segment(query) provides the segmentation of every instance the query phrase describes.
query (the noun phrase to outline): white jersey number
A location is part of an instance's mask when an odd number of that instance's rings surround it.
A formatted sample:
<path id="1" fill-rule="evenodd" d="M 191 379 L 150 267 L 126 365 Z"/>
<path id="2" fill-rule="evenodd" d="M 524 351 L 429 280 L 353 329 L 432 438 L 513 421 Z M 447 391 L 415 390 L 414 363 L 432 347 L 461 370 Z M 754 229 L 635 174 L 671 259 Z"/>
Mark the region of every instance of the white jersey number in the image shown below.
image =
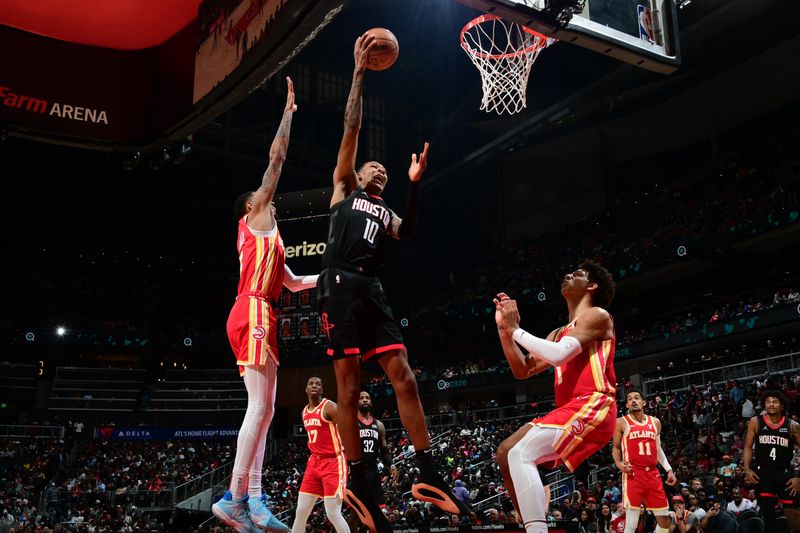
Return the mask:
<path id="1" fill-rule="evenodd" d="M 374 240 L 379 228 L 379 224 L 373 220 L 367 219 L 363 237 L 365 239 L 371 244 L 374 244 Z"/>

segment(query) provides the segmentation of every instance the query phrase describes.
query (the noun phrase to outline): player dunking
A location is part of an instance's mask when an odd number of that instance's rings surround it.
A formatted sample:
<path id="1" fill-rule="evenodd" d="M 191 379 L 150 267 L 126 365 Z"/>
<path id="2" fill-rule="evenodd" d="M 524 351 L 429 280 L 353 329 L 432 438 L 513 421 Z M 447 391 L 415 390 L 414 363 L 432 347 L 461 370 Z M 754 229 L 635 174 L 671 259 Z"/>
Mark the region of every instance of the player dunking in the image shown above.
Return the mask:
<path id="1" fill-rule="evenodd" d="M 524 379 L 554 366 L 555 372 L 555 410 L 523 426 L 498 446 L 497 457 L 506 487 L 522 519 L 527 533 L 546 533 L 547 496 L 537 465 L 562 462 L 573 471 L 587 458 L 607 444 L 614 432 L 616 413 L 615 393 L 616 381 L 613 364 L 615 345 L 615 334 L 611 317 L 605 309 L 613 298 L 615 286 L 612 276 L 605 268 L 592 261 L 585 261 L 577 270 L 564 276 L 560 291 L 566 301 L 570 320 L 568 324 L 550 333 L 546 340 L 534 336 L 519 328 L 520 318 L 516 302 L 501 292 L 494 301 L 496 308 L 495 317 L 503 350 L 516 379 Z M 524 356 L 517 343 L 530 353 Z"/>
<path id="2" fill-rule="evenodd" d="M 626 393 L 626 406 L 629 414 L 617 419 L 613 442 L 612 455 L 615 463 L 622 473 L 623 497 L 626 518 L 625 533 L 634 533 L 639 523 L 640 510 L 642 505 L 656 516 L 656 533 L 667 533 L 670 525 L 669 505 L 657 467 L 659 463 L 667 473 L 667 485 L 674 486 L 677 480 L 662 448 L 660 440 L 661 424 L 660 419 L 644 414 L 643 408 L 645 403 L 643 393 L 635 388 Z"/>
<path id="3" fill-rule="evenodd" d="M 323 391 L 322 380 L 318 377 L 310 377 L 307 383 L 306 390 L 308 405 L 303 409 L 302 416 L 304 427 L 308 436 L 308 447 L 311 452 L 299 491 L 295 520 L 292 527 L 292 533 L 304 533 L 309 515 L 318 499 L 323 499 L 327 518 L 331 522 L 338 533 L 350 533 L 349 528 L 341 510 L 347 476 L 347 465 L 335 420 L 337 419 L 337 404 L 322 397 Z"/>
<path id="4" fill-rule="evenodd" d="M 243 194 L 237 199 L 235 209 L 239 220 L 237 246 L 240 262 L 240 278 L 237 298 L 228 318 L 227 327 L 228 337 L 243 376 L 248 396 L 247 408 L 237 441 L 237 449 L 229 490 L 212 508 L 214 515 L 238 531 L 257 531 L 256 526 L 275 531 L 287 531 L 288 527 L 276 519 L 266 506 L 266 496 L 262 495 L 261 478 L 267 432 L 273 415 L 276 389 L 276 374 L 278 365 L 276 316 L 274 306 L 284 284 L 293 292 L 314 286 L 317 276 L 295 277 L 285 264 L 283 243 L 277 228 L 272 201 L 287 152 L 293 113 L 296 109 L 292 81 L 287 77 L 288 94 L 282 119 L 269 153 L 269 163 L 260 186 L 256 191 Z"/>
<path id="5" fill-rule="evenodd" d="M 391 531 L 390 524 L 370 495 L 361 455 L 357 419 L 357 405 L 361 384 L 361 360 L 377 361 L 388 377 L 396 394 L 400 417 L 417 451 L 422 476 L 411 488 L 415 498 L 433 503 L 451 513 L 469 512 L 437 474 L 430 448 L 430 441 L 414 375 L 408 364 L 405 346 L 377 275 L 382 262 L 386 238 L 407 239 L 413 235 L 418 207 L 419 183 L 427 163 L 428 143 L 418 158 L 413 154 L 408 172 L 410 189 L 408 204 L 402 219 L 390 210 L 381 196 L 388 179 L 388 173 L 381 163 L 371 160 L 355 170 L 358 139 L 361 123 L 363 81 L 369 52 L 375 41 L 374 36 L 365 34 L 357 39 L 354 48 L 355 70 L 345 111 L 343 135 L 334 172 L 329 234 L 318 284 L 318 296 L 323 328 L 327 331 L 329 342 L 328 353 L 333 359 L 337 382 L 339 411 L 338 423 L 351 469 L 351 483 L 347 492 L 347 500 L 370 531 Z"/>
<path id="6" fill-rule="evenodd" d="M 793 476 L 792 463 L 795 445 L 800 445 L 800 425 L 787 417 L 785 411 L 788 401 L 782 392 L 775 390 L 766 390 L 761 397 L 766 413 L 762 415 L 753 417 L 749 421 L 743 450 L 743 466 L 748 484 L 757 484 L 758 503 L 765 518 L 765 531 L 776 532 L 776 508 L 779 501 L 785 509 L 797 506 L 797 496 L 800 496 L 800 478 Z M 755 469 L 751 468 L 755 454 Z"/>

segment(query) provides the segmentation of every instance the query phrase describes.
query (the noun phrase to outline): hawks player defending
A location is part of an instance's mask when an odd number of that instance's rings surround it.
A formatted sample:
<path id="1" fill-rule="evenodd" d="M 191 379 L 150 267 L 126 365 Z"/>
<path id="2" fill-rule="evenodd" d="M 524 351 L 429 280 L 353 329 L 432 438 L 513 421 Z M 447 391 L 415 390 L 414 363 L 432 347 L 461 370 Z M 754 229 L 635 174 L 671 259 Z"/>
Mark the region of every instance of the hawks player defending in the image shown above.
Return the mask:
<path id="1" fill-rule="evenodd" d="M 414 233 L 418 208 L 419 184 L 427 164 L 428 143 L 419 156 L 412 154 L 408 172 L 410 192 L 405 214 L 402 219 L 395 214 L 381 197 L 388 180 L 386 168 L 380 162 L 368 161 L 356 170 L 356 158 L 362 108 L 362 88 L 369 52 L 375 42 L 374 36 L 366 33 L 357 39 L 354 48 L 355 70 L 345 111 L 343 136 L 334 173 L 329 234 L 318 284 L 318 295 L 322 324 L 329 337 L 328 355 L 332 356 L 336 375 L 340 415 L 337 420 L 350 464 L 351 480 L 347 493 L 348 502 L 371 531 L 391 531 L 391 525 L 370 495 L 361 454 L 357 416 L 358 399 L 361 388 L 361 360 L 378 361 L 396 392 L 399 414 L 415 448 L 421 474 L 411 491 L 415 498 L 433 503 L 446 511 L 456 514 L 470 511 L 453 494 L 436 471 L 430 448 L 430 441 L 414 375 L 408 364 L 406 347 L 378 278 L 387 238 L 410 239 Z"/>
<path id="2" fill-rule="evenodd" d="M 287 77 L 288 94 L 282 119 L 269 153 L 269 164 L 263 176 L 261 185 L 256 191 L 243 194 L 236 201 L 236 213 L 239 220 L 237 245 L 240 262 L 240 278 L 237 298 L 228 318 L 227 327 L 228 337 L 243 376 L 248 396 L 247 408 L 237 441 L 237 450 L 229 490 L 212 508 L 214 515 L 238 531 L 257 531 L 257 526 L 274 531 L 288 531 L 288 527 L 276 519 L 266 506 L 266 498 L 262 493 L 261 478 L 266 439 L 274 410 L 278 361 L 277 346 L 277 327 L 274 305 L 284 284 L 292 291 L 313 287 L 317 276 L 297 277 L 285 266 L 283 244 L 277 228 L 272 201 L 287 153 L 293 113 L 296 111 L 292 81 Z"/>
<path id="3" fill-rule="evenodd" d="M 656 533 L 667 533 L 670 525 L 669 512 L 669 504 L 657 468 L 659 463 L 667 473 L 667 485 L 674 486 L 677 480 L 662 448 L 660 440 L 661 422 L 657 418 L 644 414 L 644 397 L 640 390 L 632 389 L 626 395 L 628 414 L 617 419 L 613 443 L 612 455 L 616 465 L 622 473 L 623 501 L 626 513 L 625 533 L 634 533 L 639 523 L 640 510 L 642 505 L 656 516 Z"/>
<path id="4" fill-rule="evenodd" d="M 765 523 L 765 531 L 776 531 L 776 507 L 779 501 L 785 508 L 796 507 L 797 498 L 800 494 L 800 478 L 793 476 L 792 463 L 795 445 L 800 445 L 800 425 L 786 416 L 785 411 L 789 401 L 782 392 L 775 390 L 766 390 L 761 397 L 766 413 L 749 419 L 743 453 L 743 465 L 747 482 L 758 485 L 758 503 L 764 515 Z M 755 469 L 751 468 L 755 454 Z"/>
<path id="5" fill-rule="evenodd" d="M 302 415 L 304 427 L 308 436 L 308 447 L 311 452 L 299 491 L 295 520 L 292 529 L 292 533 L 304 533 L 309 515 L 318 499 L 323 499 L 327 517 L 338 533 L 351 533 L 341 510 L 347 476 L 347 465 L 335 420 L 337 415 L 337 404 L 322 397 L 323 391 L 322 380 L 318 377 L 310 377 L 307 383 L 306 389 L 308 404 L 303 410 Z"/>
<path id="6" fill-rule="evenodd" d="M 615 285 L 611 274 L 597 263 L 586 261 L 576 271 L 566 274 L 561 285 L 561 293 L 567 303 L 570 323 L 550 333 L 546 339 L 535 337 L 519 327 L 520 317 L 516 302 L 501 292 L 494 301 L 496 308 L 495 317 L 503 350 L 515 378 L 523 379 L 539 373 L 552 366 L 555 370 L 555 410 L 523 426 L 498 447 L 497 456 L 505 484 L 522 519 L 527 533 L 547 533 L 546 515 L 548 497 L 536 465 L 564 463 L 572 472 L 587 458 L 605 446 L 613 435 L 616 415 L 615 391 L 616 381 L 613 364 L 615 345 L 615 334 L 611 317 L 605 309 L 614 297 Z M 517 344 L 529 352 L 524 356 Z"/>

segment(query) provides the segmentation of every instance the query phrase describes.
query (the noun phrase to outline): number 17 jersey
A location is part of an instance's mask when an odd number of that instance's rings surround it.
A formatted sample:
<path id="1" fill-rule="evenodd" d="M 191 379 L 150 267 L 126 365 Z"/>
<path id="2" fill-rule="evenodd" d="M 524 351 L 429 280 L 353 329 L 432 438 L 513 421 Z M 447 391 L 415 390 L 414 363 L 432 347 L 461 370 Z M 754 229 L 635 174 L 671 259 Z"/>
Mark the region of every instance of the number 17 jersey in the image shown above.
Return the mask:
<path id="1" fill-rule="evenodd" d="M 339 266 L 352 269 L 369 276 L 376 275 L 383 263 L 384 251 L 384 242 L 393 214 L 381 197 L 367 193 L 359 186 L 355 191 L 331 208 L 328 239 L 322 262 L 322 269 Z"/>

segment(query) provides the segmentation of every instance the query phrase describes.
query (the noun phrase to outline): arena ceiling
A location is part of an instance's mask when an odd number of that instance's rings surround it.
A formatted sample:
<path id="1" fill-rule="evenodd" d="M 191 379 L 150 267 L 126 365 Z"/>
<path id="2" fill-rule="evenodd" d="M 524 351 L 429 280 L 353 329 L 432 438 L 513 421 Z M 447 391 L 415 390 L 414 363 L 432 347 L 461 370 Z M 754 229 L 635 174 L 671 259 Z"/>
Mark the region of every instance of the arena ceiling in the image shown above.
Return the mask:
<path id="1" fill-rule="evenodd" d="M 0 11 L 0 23 L 29 33 L 77 44 L 121 50 L 139 50 L 163 44 L 196 18 L 201 0 L 115 0 L 111 2 L 98 2 L 94 0 L 40 0 L 33 2 L 26 0 L 5 0 Z"/>

